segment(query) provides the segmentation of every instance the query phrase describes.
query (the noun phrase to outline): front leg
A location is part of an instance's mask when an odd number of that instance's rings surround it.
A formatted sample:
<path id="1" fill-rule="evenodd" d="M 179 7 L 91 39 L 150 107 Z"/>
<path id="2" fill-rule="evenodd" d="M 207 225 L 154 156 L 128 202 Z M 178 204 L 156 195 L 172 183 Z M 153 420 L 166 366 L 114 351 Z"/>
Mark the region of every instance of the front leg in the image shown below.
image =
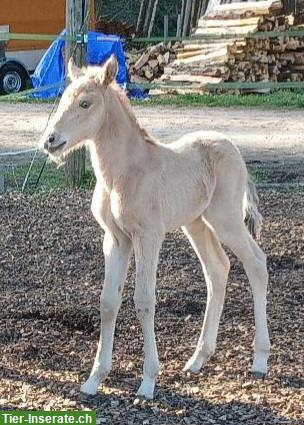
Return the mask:
<path id="1" fill-rule="evenodd" d="M 97 392 L 98 386 L 106 377 L 111 369 L 114 333 L 117 314 L 121 303 L 122 293 L 127 271 L 131 248 L 131 242 L 127 237 L 122 234 L 116 235 L 106 232 L 104 237 L 103 248 L 105 260 L 105 277 L 104 284 L 100 299 L 101 329 L 97 352 L 90 376 L 86 382 L 81 387 L 81 392 L 94 396 Z"/>
<path id="2" fill-rule="evenodd" d="M 147 399 L 153 399 L 155 383 L 159 370 L 159 365 L 157 349 L 155 338 L 154 326 L 155 306 L 155 295 L 156 273 L 159 252 L 161 245 L 162 239 L 155 235 L 148 235 L 144 237 L 135 237 L 133 242 L 136 264 L 136 283 L 134 301 L 135 303 L 136 313 L 142 328 L 144 340 L 144 360 L 143 379 L 137 394 L 140 397 Z"/>

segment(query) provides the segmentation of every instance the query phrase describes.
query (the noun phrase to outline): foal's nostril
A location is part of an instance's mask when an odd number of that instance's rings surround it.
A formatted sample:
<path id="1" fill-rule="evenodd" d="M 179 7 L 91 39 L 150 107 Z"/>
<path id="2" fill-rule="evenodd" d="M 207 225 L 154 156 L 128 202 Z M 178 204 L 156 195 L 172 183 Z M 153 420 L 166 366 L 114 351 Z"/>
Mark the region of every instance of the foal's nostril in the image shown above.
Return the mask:
<path id="1" fill-rule="evenodd" d="M 48 143 L 53 143 L 55 141 L 55 137 L 54 134 L 50 134 L 47 140 Z"/>

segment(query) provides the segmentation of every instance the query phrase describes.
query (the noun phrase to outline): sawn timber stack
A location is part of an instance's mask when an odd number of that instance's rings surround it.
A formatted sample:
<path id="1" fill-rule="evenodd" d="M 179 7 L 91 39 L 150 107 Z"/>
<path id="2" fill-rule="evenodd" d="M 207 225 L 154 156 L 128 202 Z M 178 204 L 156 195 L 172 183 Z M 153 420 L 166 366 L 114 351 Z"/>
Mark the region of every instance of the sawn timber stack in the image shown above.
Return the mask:
<path id="1" fill-rule="evenodd" d="M 217 10 L 208 15 L 203 16 L 199 21 L 199 25 L 193 33 L 191 39 L 176 45 L 177 59 L 164 68 L 164 72 L 159 81 L 174 86 L 181 85 L 178 89 L 172 87 L 172 91 L 183 92 L 197 92 L 206 91 L 206 83 L 236 82 L 267 82 L 304 81 L 304 37 L 283 35 L 278 37 L 272 37 L 256 38 L 248 33 L 277 31 L 282 32 L 297 29 L 304 30 L 302 26 L 294 27 L 294 17 L 281 14 L 282 2 L 275 0 L 226 4 L 219 6 Z"/>

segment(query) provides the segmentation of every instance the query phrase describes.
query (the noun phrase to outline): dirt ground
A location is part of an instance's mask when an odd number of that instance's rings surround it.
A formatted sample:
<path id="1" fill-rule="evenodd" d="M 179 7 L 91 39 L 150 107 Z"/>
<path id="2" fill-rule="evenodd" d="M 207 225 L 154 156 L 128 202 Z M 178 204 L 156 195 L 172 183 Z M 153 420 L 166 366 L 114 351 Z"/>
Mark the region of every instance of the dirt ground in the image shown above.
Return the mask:
<path id="1" fill-rule="evenodd" d="M 138 117 L 142 123 L 155 137 L 164 142 L 176 140 L 186 133 L 199 130 L 213 130 L 221 132 L 229 136 L 240 148 L 247 162 L 267 169 L 272 176 L 271 180 L 277 182 L 287 181 L 291 180 L 304 182 L 304 169 L 303 165 L 304 151 L 304 129 L 303 110 L 263 110 L 251 108 L 194 108 L 158 107 L 145 105 L 134 108 Z M 48 116 L 52 108 L 51 104 L 8 104 L 4 103 L 0 104 L 0 163 L 11 164 L 20 161 L 21 157 L 5 157 L 1 156 L 4 152 L 35 148 L 39 137 L 46 125 Z"/>
<path id="2" fill-rule="evenodd" d="M 45 195 L 28 196 L 10 193 L 0 198 L 0 277 L 0 409 L 95 409 L 100 424 L 141 425 L 175 424 L 238 425 L 303 424 L 303 277 L 304 273 L 303 230 L 304 196 L 299 192 L 286 193 L 265 190 L 260 193 L 264 224 L 261 245 L 267 254 L 270 277 L 268 300 L 268 311 L 272 346 L 269 374 L 265 381 L 253 380 L 249 372 L 252 358 L 253 324 L 253 307 L 249 286 L 240 263 L 231 255 L 231 270 L 219 333 L 217 351 L 199 376 L 184 376 L 182 368 L 194 349 L 199 333 L 206 301 L 206 290 L 199 263 L 184 235 L 179 231 L 169 234 L 162 248 L 158 270 L 156 328 L 162 372 L 158 379 L 155 401 L 133 405 L 134 395 L 140 381 L 143 358 L 142 353 L 142 336 L 133 310 L 134 264 L 132 260 L 117 326 L 114 352 L 113 371 L 96 397 L 87 398 L 79 394 L 80 383 L 87 377 L 94 357 L 99 331 L 98 301 L 104 270 L 100 231 L 90 212 L 91 191 L 65 192 L 60 191 Z"/>

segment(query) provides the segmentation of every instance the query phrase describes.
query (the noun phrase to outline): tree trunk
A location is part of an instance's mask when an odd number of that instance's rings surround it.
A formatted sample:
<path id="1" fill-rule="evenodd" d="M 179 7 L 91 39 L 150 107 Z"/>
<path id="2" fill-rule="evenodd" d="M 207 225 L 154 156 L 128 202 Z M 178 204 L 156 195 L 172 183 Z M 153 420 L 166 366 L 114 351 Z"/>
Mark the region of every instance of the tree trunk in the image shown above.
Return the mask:
<path id="1" fill-rule="evenodd" d="M 151 36 L 153 30 L 154 24 L 156 13 L 158 2 L 160 0 L 155 0 L 153 9 L 150 23 L 148 31 L 148 37 L 152 37 Z"/>
<path id="2" fill-rule="evenodd" d="M 154 2 L 153 0 L 149 0 L 146 12 L 144 25 L 143 30 L 143 34 L 144 36 L 147 35 L 150 22 L 152 10 L 152 7 Z"/>
<path id="3" fill-rule="evenodd" d="M 283 2 L 283 9 L 282 13 L 288 15 L 294 13 L 295 15 L 296 9 L 296 0 L 286 0 L 284 1 Z"/>
<path id="4" fill-rule="evenodd" d="M 190 21 L 190 17 L 192 2 L 192 0 L 187 0 L 186 2 L 185 13 L 183 27 L 183 32 L 182 34 L 184 38 L 188 33 L 189 25 Z"/>
<path id="5" fill-rule="evenodd" d="M 184 19 L 185 13 L 185 0 L 182 0 L 181 11 L 181 16 L 180 20 L 181 22 L 180 21 L 181 29 L 181 34 L 179 35 L 182 35 L 182 31 Z"/>
<path id="6" fill-rule="evenodd" d="M 138 17 L 137 21 L 136 30 L 136 35 L 141 35 L 143 30 L 145 19 L 145 13 L 147 9 L 148 3 L 149 0 L 142 0 L 141 3 Z"/>
<path id="7" fill-rule="evenodd" d="M 199 18 L 203 16 L 206 12 L 209 2 L 209 0 L 202 0 L 201 3 L 199 14 Z"/>
<path id="8" fill-rule="evenodd" d="M 90 0 L 66 0 L 66 25 L 67 35 L 74 36 L 77 34 L 87 34 L 89 22 Z M 86 154 L 85 147 L 70 154 L 67 159 L 66 164 L 66 182 L 69 187 L 79 187 L 83 180 L 85 172 L 85 160 Z M 66 69 L 70 57 L 73 57 L 75 64 L 80 67 L 87 64 L 87 48 L 86 43 L 76 44 L 76 41 L 66 40 L 66 52 L 65 56 L 66 60 Z"/>
<path id="9" fill-rule="evenodd" d="M 199 17 L 200 1 L 198 0 L 193 0 L 193 2 L 191 14 L 191 29 L 195 28 L 197 25 Z"/>

